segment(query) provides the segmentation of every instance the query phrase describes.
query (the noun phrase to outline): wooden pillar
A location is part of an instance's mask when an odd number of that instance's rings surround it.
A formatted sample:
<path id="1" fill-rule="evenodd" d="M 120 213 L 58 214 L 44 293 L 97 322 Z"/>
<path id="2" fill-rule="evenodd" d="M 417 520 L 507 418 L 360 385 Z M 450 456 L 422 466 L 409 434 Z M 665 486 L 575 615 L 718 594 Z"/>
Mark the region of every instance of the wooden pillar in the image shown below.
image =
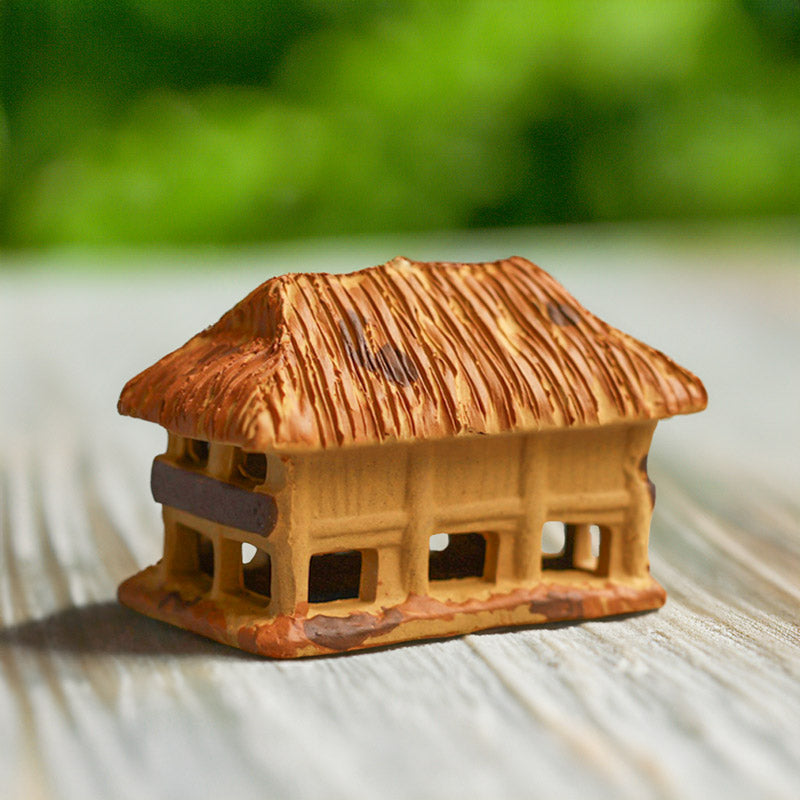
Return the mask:
<path id="1" fill-rule="evenodd" d="M 541 579 L 542 545 L 542 528 L 545 520 L 546 506 L 546 448 L 542 436 L 537 434 L 527 434 L 523 443 L 520 484 L 521 514 L 515 548 L 516 578 L 526 583 L 535 583 Z"/>
<path id="2" fill-rule="evenodd" d="M 565 528 L 565 546 L 564 559 L 566 563 L 565 568 L 576 568 L 591 569 L 594 564 L 594 558 L 592 553 L 590 524 L 579 524 L 573 525 L 567 524 Z"/>
<path id="3" fill-rule="evenodd" d="M 371 602 L 376 599 L 380 561 L 380 551 L 373 549 L 362 550 L 361 575 L 359 589 L 359 597 L 362 602 Z"/>
<path id="4" fill-rule="evenodd" d="M 424 441 L 410 446 L 408 462 L 408 474 L 406 496 L 406 504 L 409 520 L 404 535 L 401 565 L 403 585 L 409 594 L 424 595 L 428 594 L 429 545 L 430 539 L 434 532 L 434 498 L 433 451 L 435 446 Z"/>
<path id="5" fill-rule="evenodd" d="M 168 432 L 168 440 L 166 454 L 171 461 L 176 462 L 180 460 L 183 456 L 185 451 L 185 439 L 182 437 Z"/>
<path id="6" fill-rule="evenodd" d="M 235 447 L 228 445 L 218 444 L 210 444 L 209 457 L 206 473 L 212 477 L 222 481 L 228 481 L 232 473 L 235 453 Z"/>
<path id="7" fill-rule="evenodd" d="M 214 577 L 212 587 L 212 598 L 228 592 L 236 592 L 242 588 L 241 543 L 227 538 L 223 527 L 214 525 Z M 215 443 L 210 443 L 208 463 L 205 472 L 210 476 L 221 481 L 229 481 L 233 469 L 235 450 L 234 446 Z"/>
<path id="8" fill-rule="evenodd" d="M 645 577 L 649 571 L 649 558 L 648 554 L 649 534 L 653 508 L 653 498 L 652 489 L 645 468 L 646 458 L 656 423 L 631 426 L 628 435 L 624 468 L 626 487 L 629 494 L 629 503 L 624 524 L 620 533 L 622 550 L 620 568 L 625 575 L 636 577 Z"/>
<path id="9" fill-rule="evenodd" d="M 307 457 L 298 456 L 285 461 L 286 473 L 286 488 L 275 496 L 277 507 L 277 524 L 270 536 L 272 578 L 270 612 L 275 616 L 282 614 L 293 615 L 308 599 L 309 564 L 311 559 L 309 530 L 310 524 L 310 505 L 313 501 L 313 486 Z"/>
<path id="10" fill-rule="evenodd" d="M 404 561 L 403 548 L 396 543 L 389 546 L 378 548 L 376 552 L 377 560 L 376 570 L 377 582 L 374 591 L 374 599 L 383 605 L 393 605 L 401 602 L 406 598 L 408 591 L 405 587 L 403 572 Z M 405 533 L 401 532 L 400 537 L 402 542 L 404 539 Z"/>
<path id="11" fill-rule="evenodd" d="M 162 514 L 164 525 L 164 555 L 161 562 L 162 580 L 175 576 L 197 573 L 199 569 L 198 546 L 198 533 L 181 525 L 176 520 L 174 509 L 167 506 L 162 506 Z"/>
<path id="12" fill-rule="evenodd" d="M 172 509 L 162 505 L 162 516 L 164 528 L 164 543 L 163 556 L 159 564 L 162 581 L 166 580 L 172 575 L 197 569 L 197 557 L 196 548 L 181 547 L 180 536 Z M 166 456 L 172 463 L 177 463 L 183 455 L 185 444 L 184 438 L 172 433 L 168 432 Z M 194 553 L 194 563 L 186 563 L 187 553 Z"/>
<path id="13" fill-rule="evenodd" d="M 515 544 L 514 538 L 506 531 L 497 532 L 489 531 L 485 535 L 486 544 L 485 555 L 484 580 L 495 583 L 500 589 L 506 584 L 513 583 L 515 578 L 515 568 L 513 559 L 514 555 L 513 548 Z"/>
<path id="14" fill-rule="evenodd" d="M 226 537 L 221 532 L 215 536 L 214 549 L 214 576 L 212 588 L 212 597 L 228 592 L 237 592 L 242 586 L 241 543 Z"/>
<path id="15" fill-rule="evenodd" d="M 624 562 L 625 556 L 625 548 L 624 525 L 601 525 L 600 549 L 596 573 L 599 576 L 613 578 L 627 574 Z"/>

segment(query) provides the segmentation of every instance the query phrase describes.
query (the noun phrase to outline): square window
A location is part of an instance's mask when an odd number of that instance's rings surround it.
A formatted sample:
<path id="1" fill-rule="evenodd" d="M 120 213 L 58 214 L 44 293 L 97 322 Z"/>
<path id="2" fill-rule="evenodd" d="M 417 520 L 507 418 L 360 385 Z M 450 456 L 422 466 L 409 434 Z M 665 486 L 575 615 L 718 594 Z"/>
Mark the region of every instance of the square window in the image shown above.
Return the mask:
<path id="1" fill-rule="evenodd" d="M 464 578 L 490 579 L 487 573 L 487 535 L 480 533 L 438 533 L 431 536 L 429 543 L 429 580 L 434 581 Z"/>
<path id="2" fill-rule="evenodd" d="M 359 598 L 361 593 L 362 553 L 358 549 L 338 552 L 313 555 L 310 560 L 308 594 L 308 602 L 313 603 L 322 603 L 342 599 Z"/>
<path id="3" fill-rule="evenodd" d="M 248 453 L 238 450 L 236 460 L 236 473 L 248 483 L 252 486 L 263 484 L 267 478 L 267 459 L 265 454 L 256 452 Z"/>
<path id="4" fill-rule="evenodd" d="M 196 439 L 185 439 L 185 460 L 195 467 L 202 468 L 206 466 L 208 462 L 210 449 L 208 441 Z"/>
<path id="5" fill-rule="evenodd" d="M 542 531 L 542 569 L 564 570 L 575 569 L 593 573 L 597 571 L 600 551 L 601 529 L 598 525 L 575 524 L 553 521 L 549 521 L 544 524 Z"/>

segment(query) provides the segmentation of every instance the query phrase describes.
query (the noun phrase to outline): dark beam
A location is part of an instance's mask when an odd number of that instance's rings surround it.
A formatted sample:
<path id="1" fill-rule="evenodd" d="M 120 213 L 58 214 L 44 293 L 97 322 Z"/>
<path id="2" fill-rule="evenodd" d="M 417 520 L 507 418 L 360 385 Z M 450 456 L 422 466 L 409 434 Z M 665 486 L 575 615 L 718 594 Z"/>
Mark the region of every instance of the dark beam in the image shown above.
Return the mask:
<path id="1" fill-rule="evenodd" d="M 197 472 L 177 467 L 157 457 L 153 463 L 151 475 L 151 491 L 156 502 L 184 511 L 214 522 L 267 537 L 277 522 L 277 508 L 273 496 L 258 493 L 215 479 Z"/>

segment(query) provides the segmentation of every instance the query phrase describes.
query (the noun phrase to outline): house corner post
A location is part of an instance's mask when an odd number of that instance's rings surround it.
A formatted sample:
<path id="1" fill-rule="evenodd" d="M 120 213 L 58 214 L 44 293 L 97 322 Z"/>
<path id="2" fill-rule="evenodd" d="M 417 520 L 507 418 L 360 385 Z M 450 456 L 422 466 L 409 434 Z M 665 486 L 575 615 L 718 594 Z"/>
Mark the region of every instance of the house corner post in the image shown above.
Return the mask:
<path id="1" fill-rule="evenodd" d="M 624 467 L 626 486 L 630 499 L 623 530 L 623 542 L 621 568 L 625 575 L 635 577 L 645 577 L 649 572 L 649 534 L 654 504 L 654 493 L 646 471 L 646 459 L 656 424 L 656 422 L 634 426 L 629 430 Z"/>
<path id="2" fill-rule="evenodd" d="M 526 434 L 523 445 L 520 480 L 521 515 L 515 545 L 515 561 L 518 580 L 532 583 L 541 580 L 542 552 L 542 528 L 546 511 L 546 453 L 543 440 L 535 434 Z"/>
<path id="3" fill-rule="evenodd" d="M 167 581 L 173 577 L 196 573 L 200 568 L 197 533 L 186 529 L 178 522 L 175 511 L 171 506 L 162 505 L 162 516 L 164 527 L 164 552 L 160 563 L 161 577 L 162 581 Z"/>
<path id="4" fill-rule="evenodd" d="M 428 578 L 430 537 L 434 533 L 435 511 L 433 456 L 433 446 L 425 441 L 410 446 L 408 465 L 406 503 L 408 514 L 408 523 L 404 533 L 401 560 L 401 567 L 403 587 L 409 594 L 424 595 L 428 594 Z"/>
<path id="5" fill-rule="evenodd" d="M 299 606 L 308 602 L 308 579 L 310 556 L 310 537 L 309 532 L 313 491 L 310 481 L 307 459 L 295 456 L 284 460 L 286 472 L 286 485 L 275 497 L 277 505 L 277 524 L 270 537 L 272 568 L 272 580 L 270 610 L 271 616 L 296 614 Z"/>

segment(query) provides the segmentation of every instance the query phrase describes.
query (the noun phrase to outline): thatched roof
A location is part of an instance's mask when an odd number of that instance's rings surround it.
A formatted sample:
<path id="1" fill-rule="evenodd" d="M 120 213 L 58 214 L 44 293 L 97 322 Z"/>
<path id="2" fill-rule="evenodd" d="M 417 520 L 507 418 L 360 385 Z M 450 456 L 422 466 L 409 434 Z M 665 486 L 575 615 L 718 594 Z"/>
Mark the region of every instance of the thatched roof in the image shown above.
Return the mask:
<path id="1" fill-rule="evenodd" d="M 309 449 L 343 445 L 598 425 L 659 418 L 702 410 L 707 396 L 700 380 L 658 351 L 613 328 L 587 311 L 551 276 L 525 259 L 515 257 L 489 264 L 419 263 L 398 257 L 383 265 L 344 275 L 291 273 L 265 282 L 211 326 L 131 380 L 121 392 L 119 412 L 146 419 L 184 436 L 236 444 L 251 450 Z"/>

